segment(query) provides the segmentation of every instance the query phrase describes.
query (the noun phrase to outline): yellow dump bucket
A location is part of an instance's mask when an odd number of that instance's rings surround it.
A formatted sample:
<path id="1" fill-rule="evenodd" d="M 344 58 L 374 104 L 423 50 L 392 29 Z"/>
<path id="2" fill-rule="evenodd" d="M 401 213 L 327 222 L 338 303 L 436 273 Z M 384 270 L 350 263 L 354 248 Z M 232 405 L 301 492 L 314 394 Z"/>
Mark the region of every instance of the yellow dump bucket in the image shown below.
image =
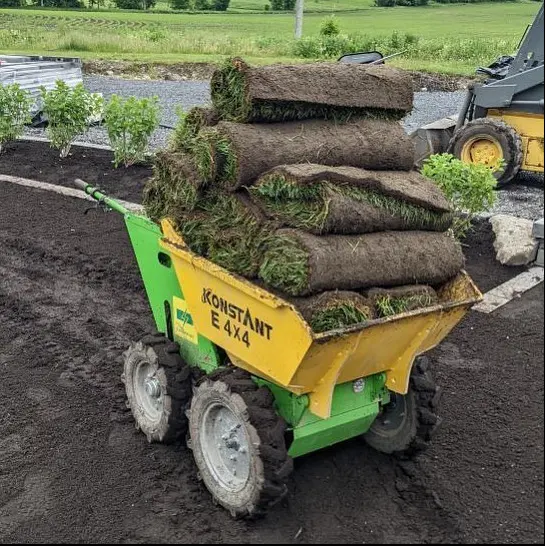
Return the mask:
<path id="1" fill-rule="evenodd" d="M 309 394 L 310 410 L 323 419 L 330 417 L 332 396 L 335 385 L 382 372 L 387 374 L 386 386 L 392 391 L 402 394 L 407 392 L 412 364 L 415 358 L 439 344 L 459 322 L 471 307 L 482 299 L 482 295 L 467 274 L 463 272 L 439 291 L 439 303 L 434 306 L 330 332 L 315 334 L 293 305 L 244 279 L 233 274 L 190 251 L 168 221 L 162 223 L 164 237 L 160 244 L 170 255 L 192 319 L 192 328 L 226 351 L 233 363 L 296 394 Z"/>

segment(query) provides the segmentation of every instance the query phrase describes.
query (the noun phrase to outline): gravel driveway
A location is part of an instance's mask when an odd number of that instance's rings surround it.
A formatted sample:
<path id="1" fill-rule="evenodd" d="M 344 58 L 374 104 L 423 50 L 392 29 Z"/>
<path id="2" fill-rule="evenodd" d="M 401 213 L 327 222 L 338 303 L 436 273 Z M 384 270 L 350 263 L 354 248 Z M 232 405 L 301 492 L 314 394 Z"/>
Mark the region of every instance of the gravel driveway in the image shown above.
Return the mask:
<path id="1" fill-rule="evenodd" d="M 152 137 L 151 148 L 156 149 L 164 147 L 177 120 L 177 108 L 186 110 L 193 106 L 209 103 L 209 81 L 172 82 L 168 81 L 138 81 L 99 76 L 84 76 L 84 84 L 90 91 L 102 93 L 107 100 L 112 95 L 144 97 L 158 96 L 162 111 L 161 126 Z M 512 184 L 509 188 L 498 193 L 498 203 L 492 212 L 511 214 L 531 219 L 542 217 L 544 204 L 543 177 L 520 176 L 516 184 Z M 461 106 L 464 96 L 464 91 L 453 92 L 415 92 L 414 108 L 411 114 L 404 119 L 405 129 L 410 132 L 427 123 L 456 113 Z M 104 129 L 95 127 L 90 130 L 82 141 L 96 144 L 107 144 L 108 140 Z M 44 136 L 42 129 L 28 129 L 27 134 L 35 136 Z"/>

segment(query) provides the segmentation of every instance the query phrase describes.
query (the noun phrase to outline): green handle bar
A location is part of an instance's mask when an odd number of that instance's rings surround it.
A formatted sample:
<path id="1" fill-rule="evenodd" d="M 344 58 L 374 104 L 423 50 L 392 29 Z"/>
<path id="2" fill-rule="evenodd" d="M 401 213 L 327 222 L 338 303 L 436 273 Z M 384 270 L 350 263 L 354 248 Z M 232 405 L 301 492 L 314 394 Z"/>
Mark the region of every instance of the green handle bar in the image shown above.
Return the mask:
<path id="1" fill-rule="evenodd" d="M 80 179 L 76 179 L 74 182 L 74 186 L 89 195 L 94 199 L 101 203 L 103 203 L 108 207 L 113 210 L 123 215 L 132 214 L 129 210 L 113 199 L 108 197 L 99 190 L 91 185 Z"/>

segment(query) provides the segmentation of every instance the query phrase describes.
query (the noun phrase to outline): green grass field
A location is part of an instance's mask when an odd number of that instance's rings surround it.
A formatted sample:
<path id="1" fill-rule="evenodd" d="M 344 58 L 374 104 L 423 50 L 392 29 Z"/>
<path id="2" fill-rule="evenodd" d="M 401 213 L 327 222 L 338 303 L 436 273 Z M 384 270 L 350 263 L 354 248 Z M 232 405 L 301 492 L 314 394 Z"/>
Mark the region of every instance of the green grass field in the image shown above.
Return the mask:
<path id="1" fill-rule="evenodd" d="M 404 54 L 392 60 L 392 64 L 413 69 L 471 75 L 479 64 L 487 64 L 500 55 L 512 53 L 527 25 L 531 23 L 540 3 L 531 1 L 502 3 L 435 5 L 416 8 L 376 8 L 371 6 L 372 0 L 307 0 L 306 9 L 320 13 L 309 12 L 304 17 L 304 40 L 297 44 L 293 38 L 294 14 L 251 12 L 262 4 L 257 0 L 233 0 L 231 6 L 234 11 L 225 13 L 152 13 L 109 11 L 67 11 L 28 9 L 23 10 L 7 9 L 0 10 L 0 52 L 33 53 L 94 58 L 140 60 L 161 62 L 214 61 L 229 55 L 241 55 L 256 63 L 295 61 L 337 57 L 340 52 L 377 49 L 386 54 L 406 50 Z M 324 41 L 319 39 L 319 28 L 327 12 L 335 12 L 341 28 L 341 36 Z M 167 9 L 166 3 L 157 8 Z"/>

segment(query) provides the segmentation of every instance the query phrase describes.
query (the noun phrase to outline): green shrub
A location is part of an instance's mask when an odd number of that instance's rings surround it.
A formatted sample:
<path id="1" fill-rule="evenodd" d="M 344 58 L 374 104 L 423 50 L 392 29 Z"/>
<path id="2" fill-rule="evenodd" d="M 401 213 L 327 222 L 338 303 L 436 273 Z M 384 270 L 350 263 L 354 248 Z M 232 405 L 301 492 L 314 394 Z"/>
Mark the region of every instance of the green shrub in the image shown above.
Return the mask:
<path id="1" fill-rule="evenodd" d="M 24 6 L 25 4 L 24 0 L 0 0 L 0 8 L 16 8 Z"/>
<path id="2" fill-rule="evenodd" d="M 156 0 L 113 0 L 113 1 L 117 8 L 122 9 L 145 10 L 148 10 L 154 7 L 156 3 Z"/>
<path id="3" fill-rule="evenodd" d="M 230 0 L 214 0 L 214 10 L 217 11 L 225 11 L 229 8 Z"/>
<path id="4" fill-rule="evenodd" d="M 191 7 L 191 0 L 170 0 L 169 3 L 170 7 L 174 10 L 189 10 Z"/>
<path id="5" fill-rule="evenodd" d="M 108 133 L 110 144 L 114 151 L 114 162 L 116 167 L 123 163 L 126 168 L 144 159 L 150 137 L 159 125 L 159 110 L 158 97 L 138 99 L 134 97 L 123 99 L 114 94 L 106 106 L 104 122 Z"/>
<path id="6" fill-rule="evenodd" d="M 98 95 L 88 92 L 81 83 L 71 89 L 65 82 L 58 80 L 54 89 L 48 91 L 45 87 L 41 86 L 41 95 L 43 106 L 43 110 L 48 122 L 46 132 L 51 141 L 51 146 L 60 150 L 60 156 L 64 158 L 68 155 L 72 144 L 76 138 L 87 130 L 90 120 L 102 111 L 103 99 Z"/>
<path id="7" fill-rule="evenodd" d="M 320 36 L 336 36 L 340 34 L 340 24 L 334 14 L 322 20 L 320 27 Z"/>
<path id="8" fill-rule="evenodd" d="M 23 133 L 25 124 L 31 121 L 30 109 L 32 104 L 31 95 L 17 84 L 11 84 L 9 85 L 0 85 L 0 154 L 6 143 L 18 139 Z"/>
<path id="9" fill-rule="evenodd" d="M 495 191 L 497 183 L 494 173 L 502 168 L 501 163 L 492 169 L 484 165 L 465 163 L 451 155 L 446 153 L 432 155 L 424 162 L 421 173 L 435 182 L 444 193 L 451 204 L 455 217 L 452 230 L 455 236 L 461 240 L 471 227 L 472 220 L 479 214 L 488 211 L 495 204 L 497 197 Z"/>
<path id="10" fill-rule="evenodd" d="M 84 7 L 84 3 L 80 0 L 34 0 L 31 2 L 35 5 L 42 7 L 68 8 L 75 8 L 80 9 Z M 24 0 L 22 0 L 21 4 L 25 4 Z"/>

